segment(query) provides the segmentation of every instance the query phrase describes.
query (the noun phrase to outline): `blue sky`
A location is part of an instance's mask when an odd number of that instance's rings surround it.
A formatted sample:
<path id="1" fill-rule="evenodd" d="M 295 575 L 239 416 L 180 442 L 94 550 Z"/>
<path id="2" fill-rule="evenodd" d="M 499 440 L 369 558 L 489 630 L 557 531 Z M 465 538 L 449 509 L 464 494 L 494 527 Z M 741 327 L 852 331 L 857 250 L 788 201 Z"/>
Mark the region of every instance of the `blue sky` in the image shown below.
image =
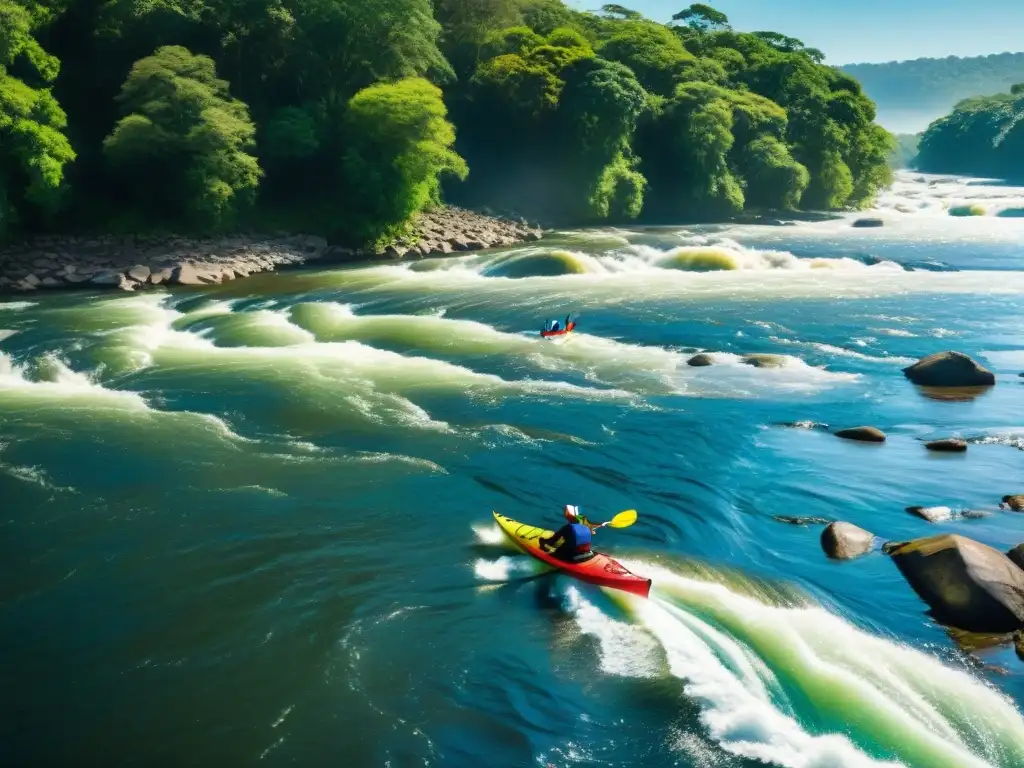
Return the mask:
<path id="1" fill-rule="evenodd" d="M 728 15 L 734 27 L 743 31 L 778 31 L 797 38 L 825 52 L 828 63 L 836 65 L 861 61 L 874 62 L 954 55 L 969 56 L 993 53 L 1024 51 L 1024 0 L 866 0 L 714 0 L 708 3 Z M 691 4 L 686 0 L 623 0 L 619 3 L 660 21 L 666 21 L 676 12 Z M 566 0 L 582 10 L 595 10 L 604 3 L 590 0 Z"/>

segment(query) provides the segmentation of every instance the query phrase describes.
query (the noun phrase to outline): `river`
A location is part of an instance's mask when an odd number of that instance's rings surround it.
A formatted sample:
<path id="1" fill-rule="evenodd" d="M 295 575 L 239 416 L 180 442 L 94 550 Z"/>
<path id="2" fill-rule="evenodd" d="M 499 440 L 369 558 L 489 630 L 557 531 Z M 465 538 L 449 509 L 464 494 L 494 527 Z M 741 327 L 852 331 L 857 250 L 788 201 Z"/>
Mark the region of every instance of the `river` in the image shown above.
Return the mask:
<path id="1" fill-rule="evenodd" d="M 786 525 L 777 516 L 848 520 L 889 541 L 955 531 L 1004 550 L 1024 540 L 1024 515 L 995 510 L 1003 494 L 1024 493 L 1024 219 L 997 215 L 1024 206 L 1024 189 L 904 174 L 878 204 L 881 229 L 852 229 L 852 217 L 788 226 L 717 226 L 573 231 L 505 251 L 418 262 L 269 274 L 206 289 L 131 295 L 58 293 L 2 298 L 0 311 L 0 670 L 4 691 L 0 761 L 10 766 L 105 765 L 597 766 L 1010 768 L 1024 764 L 1024 667 L 1006 646 L 964 656 L 881 552 L 844 564 L 827 560 L 819 547 L 820 524 Z M 599 546 L 655 582 L 650 601 L 612 594 L 564 578 L 536 575 L 532 562 L 503 546 L 490 512 L 555 527 L 567 502 L 599 521 L 627 507 L 640 511 L 634 527 L 598 533 Z M 900 373 L 907 363 L 944 348 L 967 352 L 997 372 L 998 386 L 971 402 L 925 398 Z M 884 446 L 850 443 L 794 423 L 881 427 L 890 437 Z M 903 512 L 911 504 L 992 510 L 988 517 L 931 524 Z M 579 314 L 579 332 L 562 344 L 536 338 L 543 319 Z M 929 455 L 920 440 L 954 434 L 972 441 L 965 455 Z M 740 363 L 752 352 L 783 355 L 782 367 L 758 368 Z M 715 353 L 716 365 L 691 369 L 685 361 L 700 349 Z M 952 217 L 947 208 L 975 204 L 985 216 Z"/>

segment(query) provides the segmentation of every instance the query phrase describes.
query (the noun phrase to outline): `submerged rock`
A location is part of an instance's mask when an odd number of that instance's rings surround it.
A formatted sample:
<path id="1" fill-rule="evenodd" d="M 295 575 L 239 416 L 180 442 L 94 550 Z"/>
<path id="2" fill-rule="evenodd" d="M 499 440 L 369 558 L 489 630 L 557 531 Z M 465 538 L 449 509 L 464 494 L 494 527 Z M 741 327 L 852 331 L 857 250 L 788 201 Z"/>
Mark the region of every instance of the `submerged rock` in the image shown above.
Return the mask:
<path id="1" fill-rule="evenodd" d="M 947 438 L 929 442 L 924 445 L 928 450 L 936 452 L 952 452 L 961 453 L 967 451 L 968 445 L 965 440 L 954 438 Z"/>
<path id="2" fill-rule="evenodd" d="M 855 220 L 851 225 L 856 228 L 875 228 L 884 226 L 884 221 L 879 218 L 863 218 Z"/>
<path id="3" fill-rule="evenodd" d="M 743 357 L 741 361 L 743 364 L 752 366 L 758 368 L 780 368 L 786 366 L 786 357 L 781 355 L 765 354 L 753 354 Z"/>
<path id="4" fill-rule="evenodd" d="M 994 374 L 963 353 L 947 351 L 931 355 L 904 369 L 905 376 L 915 384 L 928 387 L 963 387 L 990 386 L 995 384 Z"/>
<path id="5" fill-rule="evenodd" d="M 926 520 L 932 523 L 948 521 L 955 515 L 951 508 L 943 506 L 931 507 L 912 506 L 906 508 L 906 512 Z"/>
<path id="6" fill-rule="evenodd" d="M 1008 495 L 1003 497 L 1000 504 L 1000 508 L 1008 508 L 1014 511 L 1020 512 L 1024 512 L 1024 495 Z"/>
<path id="7" fill-rule="evenodd" d="M 901 573 L 920 598 L 928 604 L 938 621 L 972 632 L 988 633 L 1011 632 L 1024 626 L 1024 572 L 1005 555 L 990 547 L 962 536 L 945 534 L 896 544 L 886 548 Z"/>
<path id="8" fill-rule="evenodd" d="M 843 429 L 834 432 L 835 436 L 844 439 L 864 442 L 883 443 L 887 440 L 885 433 L 875 427 L 865 426 Z"/>
<path id="9" fill-rule="evenodd" d="M 688 365 L 694 367 L 706 367 L 714 364 L 712 357 L 706 353 L 700 353 L 690 358 L 687 362 Z"/>
<path id="10" fill-rule="evenodd" d="M 778 516 L 772 516 L 775 521 L 786 524 L 804 527 L 811 525 L 826 525 L 832 522 L 831 520 L 824 518 L 812 516 Z"/>
<path id="11" fill-rule="evenodd" d="M 829 425 L 821 422 L 816 422 L 808 420 L 803 421 L 789 422 L 782 423 L 781 426 L 797 429 L 801 429 L 823 431 L 829 431 Z"/>
<path id="12" fill-rule="evenodd" d="M 842 522 L 832 522 L 823 531 L 821 535 L 821 546 L 827 556 L 834 559 L 853 559 L 868 552 L 873 548 L 874 534 L 850 523 Z"/>

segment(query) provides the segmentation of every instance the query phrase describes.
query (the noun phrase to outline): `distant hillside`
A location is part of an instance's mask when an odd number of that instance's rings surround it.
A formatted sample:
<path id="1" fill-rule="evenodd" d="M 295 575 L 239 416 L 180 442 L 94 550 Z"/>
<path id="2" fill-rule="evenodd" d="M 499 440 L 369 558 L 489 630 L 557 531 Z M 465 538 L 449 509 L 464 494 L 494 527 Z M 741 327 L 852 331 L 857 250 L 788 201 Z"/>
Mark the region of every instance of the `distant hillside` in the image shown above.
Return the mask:
<path id="1" fill-rule="evenodd" d="M 949 113 L 960 100 L 977 95 L 1005 92 L 1015 83 L 1024 82 L 1024 53 L 1005 53 L 969 58 L 949 57 L 941 59 L 920 59 L 879 64 L 859 64 L 847 65 L 840 68 L 860 81 L 867 94 L 878 104 L 878 121 L 891 131 L 898 133 L 917 133 L 926 128 L 930 122 Z"/>

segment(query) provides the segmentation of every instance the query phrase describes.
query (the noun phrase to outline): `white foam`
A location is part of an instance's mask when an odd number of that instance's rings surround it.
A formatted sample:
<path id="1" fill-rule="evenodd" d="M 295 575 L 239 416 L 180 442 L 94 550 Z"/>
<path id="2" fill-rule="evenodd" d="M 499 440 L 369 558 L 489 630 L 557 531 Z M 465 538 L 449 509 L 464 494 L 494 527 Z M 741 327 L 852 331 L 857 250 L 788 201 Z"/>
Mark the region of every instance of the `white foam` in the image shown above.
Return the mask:
<path id="1" fill-rule="evenodd" d="M 36 302 L 22 301 L 16 301 L 14 302 L 0 302 L 0 311 L 20 311 L 36 306 Z"/>
<path id="2" fill-rule="evenodd" d="M 525 556 L 505 556 L 493 560 L 483 559 L 476 560 L 473 567 L 475 575 L 479 578 L 490 582 L 506 582 L 513 578 L 532 575 L 539 572 L 542 568 L 538 560 Z"/>
<path id="3" fill-rule="evenodd" d="M 44 402 L 66 408 L 114 408 L 139 411 L 148 411 L 149 407 L 143 397 L 135 392 L 107 389 L 93 380 L 89 375 L 74 371 L 58 358 L 49 353 L 34 361 L 33 365 L 17 365 L 10 356 L 0 350 L 0 391 L 6 401 L 16 407 L 24 407 L 36 403 Z"/>

